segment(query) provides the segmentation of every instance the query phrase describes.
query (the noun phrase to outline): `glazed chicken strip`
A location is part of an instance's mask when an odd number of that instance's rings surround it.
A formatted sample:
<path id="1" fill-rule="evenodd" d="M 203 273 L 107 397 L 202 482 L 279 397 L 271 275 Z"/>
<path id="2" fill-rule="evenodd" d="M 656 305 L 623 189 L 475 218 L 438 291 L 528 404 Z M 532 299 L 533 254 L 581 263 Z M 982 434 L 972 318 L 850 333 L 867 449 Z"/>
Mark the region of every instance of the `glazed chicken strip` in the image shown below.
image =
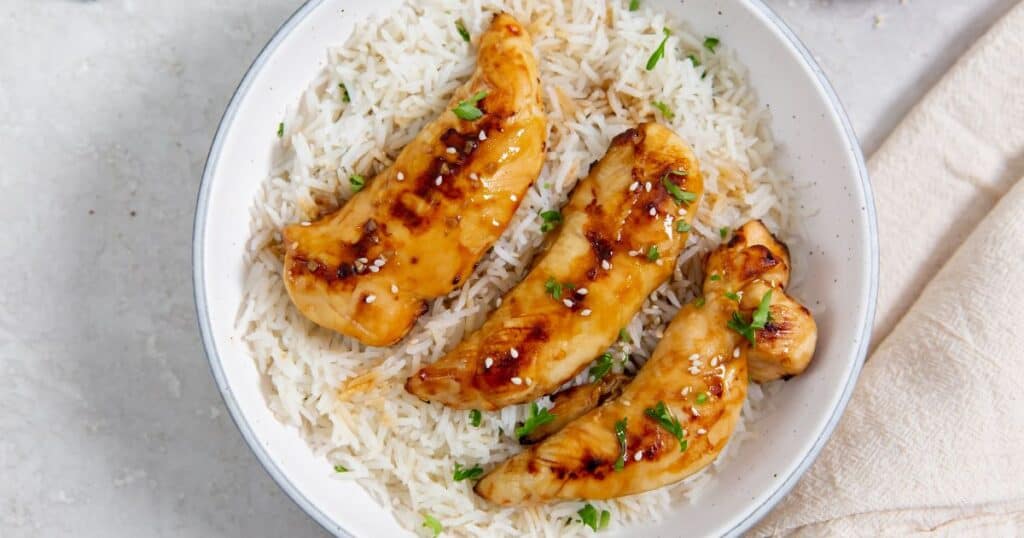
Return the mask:
<path id="1" fill-rule="evenodd" d="M 612 343 L 620 330 L 633 317 L 649 294 L 671 275 L 677 257 L 684 246 L 691 221 L 702 194 L 702 179 L 696 158 L 688 146 L 670 130 L 657 124 L 642 124 L 615 137 L 606 155 L 591 167 L 590 174 L 577 185 L 563 211 L 563 224 L 524 280 L 513 289 L 480 328 L 434 364 L 425 367 L 407 381 L 406 389 L 420 398 L 458 408 L 492 410 L 529 401 L 550 393 L 574 376 Z"/>
<path id="2" fill-rule="evenodd" d="M 742 328 L 750 328 L 756 338 L 767 329 L 755 329 L 761 301 L 770 289 L 775 295 L 780 278 L 788 278 L 788 266 L 766 245 L 750 241 L 756 236 L 774 243 L 774 237 L 745 232 L 765 231 L 759 222 L 742 228 L 730 242 L 712 253 L 706 263 L 704 300 L 685 305 L 669 326 L 654 353 L 620 395 L 569 424 L 545 440 L 499 465 L 476 485 L 477 494 L 500 505 L 530 504 L 557 499 L 606 499 L 643 492 L 680 481 L 707 466 L 718 456 L 732 434 L 748 389 L 747 355 L 751 345 Z M 742 323 L 735 328 L 729 325 L 734 316 Z M 756 308 L 748 308 L 747 298 Z"/>
<path id="3" fill-rule="evenodd" d="M 539 76 L 530 35 L 513 17 L 501 13 L 481 37 L 477 70 L 468 83 L 456 92 L 445 112 L 421 131 L 390 167 L 375 177 L 340 210 L 312 224 L 292 225 L 283 229 L 286 250 L 283 281 L 298 310 L 315 323 L 375 346 L 391 345 L 401 339 L 427 307 L 427 301 L 446 294 L 465 281 L 480 258 L 500 236 L 544 163 L 546 122 L 540 91 Z"/>

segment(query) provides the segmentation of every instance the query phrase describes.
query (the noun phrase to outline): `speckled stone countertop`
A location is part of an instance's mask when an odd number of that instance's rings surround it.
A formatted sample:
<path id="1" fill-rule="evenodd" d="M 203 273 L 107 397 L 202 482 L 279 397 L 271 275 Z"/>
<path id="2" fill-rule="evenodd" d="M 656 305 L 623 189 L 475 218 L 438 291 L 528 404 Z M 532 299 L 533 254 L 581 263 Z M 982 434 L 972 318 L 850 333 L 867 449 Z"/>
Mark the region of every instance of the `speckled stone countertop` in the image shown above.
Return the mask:
<path id="1" fill-rule="evenodd" d="M 324 532 L 281 492 L 252 456 L 224 409 L 200 347 L 193 310 L 190 257 L 192 216 L 199 179 L 211 138 L 232 91 L 259 49 L 300 2 L 296 0 L 153 1 L 149 0 L 4 0 L 0 5 L 0 211 L 5 226 L 0 249 L 5 276 L 0 289 L 0 536 L 320 536 Z M 956 59 L 1014 0 L 768 0 L 817 56 L 847 107 L 867 153 L 877 148 L 891 128 Z"/>

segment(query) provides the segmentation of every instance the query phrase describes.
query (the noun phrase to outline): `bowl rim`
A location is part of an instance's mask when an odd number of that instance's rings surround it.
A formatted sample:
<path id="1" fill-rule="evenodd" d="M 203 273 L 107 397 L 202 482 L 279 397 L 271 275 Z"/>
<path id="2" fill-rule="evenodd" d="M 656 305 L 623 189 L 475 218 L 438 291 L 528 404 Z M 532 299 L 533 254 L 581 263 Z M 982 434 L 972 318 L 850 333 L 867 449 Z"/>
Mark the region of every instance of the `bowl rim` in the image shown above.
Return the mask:
<path id="1" fill-rule="evenodd" d="M 240 104 L 248 94 L 256 75 L 285 38 L 325 0 L 306 0 L 275 32 L 250 65 L 235 90 L 220 120 L 205 162 L 197 197 L 192 240 L 192 282 L 197 321 L 203 348 L 216 384 L 232 419 L 245 441 L 264 469 L 287 495 L 327 532 L 344 537 L 353 537 L 340 523 L 331 519 L 318 508 L 293 484 L 256 437 L 240 408 L 227 381 L 213 334 L 207 306 L 204 265 L 205 234 L 211 183 L 226 134 L 236 115 Z M 829 80 L 810 52 L 793 31 L 763 0 L 740 0 L 759 13 L 785 38 L 814 76 L 814 80 L 829 102 L 831 110 L 840 125 L 853 158 L 864 195 L 869 247 L 866 265 L 869 279 L 866 310 L 854 364 L 843 387 L 841 396 L 824 427 L 808 452 L 785 480 L 760 504 L 741 517 L 723 536 L 739 536 L 751 528 L 774 508 L 792 489 L 818 456 L 832 434 L 848 404 L 867 355 L 876 309 L 879 274 L 879 251 L 876 208 L 868 171 L 860 144 L 844 107 Z"/>

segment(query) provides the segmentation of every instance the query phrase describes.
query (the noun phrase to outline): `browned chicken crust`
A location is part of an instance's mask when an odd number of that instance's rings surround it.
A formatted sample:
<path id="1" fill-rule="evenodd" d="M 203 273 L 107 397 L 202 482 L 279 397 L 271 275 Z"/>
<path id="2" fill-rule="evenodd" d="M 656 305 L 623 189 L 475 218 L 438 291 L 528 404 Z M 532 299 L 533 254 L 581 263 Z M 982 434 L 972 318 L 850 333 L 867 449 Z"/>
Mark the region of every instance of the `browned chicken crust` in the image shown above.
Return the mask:
<path id="1" fill-rule="evenodd" d="M 669 326 L 653 354 L 622 394 L 564 426 L 556 433 L 496 467 L 475 486 L 477 494 L 500 505 L 529 504 L 558 499 L 606 499 L 643 492 L 680 481 L 707 466 L 718 456 L 732 434 L 748 389 L 747 361 L 751 345 L 742 334 L 726 326 L 735 313 L 748 321 L 767 290 L 772 290 L 771 312 L 775 312 L 775 295 L 782 296 L 782 287 L 789 277 L 788 252 L 758 221 L 742 227 L 731 241 L 711 254 L 707 260 L 703 299 L 684 306 Z M 655 417 L 678 422 L 680 438 Z M 759 347 L 769 329 L 768 325 L 756 333 Z M 626 450 L 621 447 L 616 426 L 621 426 Z M 739 303 L 726 295 L 743 295 Z"/>
<path id="2" fill-rule="evenodd" d="M 614 341 L 619 331 L 633 317 L 649 294 L 671 275 L 677 257 L 685 245 L 688 226 L 677 227 L 678 221 L 691 222 L 704 190 L 699 165 L 690 148 L 671 130 L 656 124 L 644 124 L 616 136 L 605 156 L 592 167 L 590 174 L 577 185 L 563 211 L 564 223 L 525 279 L 512 290 L 482 326 L 441 359 L 410 377 L 405 388 L 420 398 L 458 408 L 492 410 L 532 400 L 552 392 L 579 372 Z"/>
<path id="3" fill-rule="evenodd" d="M 315 323 L 375 346 L 391 345 L 401 339 L 426 309 L 428 300 L 447 294 L 466 280 L 483 254 L 499 238 L 544 163 L 546 122 L 532 42 L 525 28 L 509 15 L 499 14 L 480 40 L 478 66 L 470 81 L 455 94 L 447 110 L 403 149 L 393 165 L 379 174 L 338 211 L 310 225 L 291 225 L 284 229 L 285 248 L 284 283 L 298 310 Z M 451 110 L 481 91 L 487 94 L 476 104 L 483 116 L 473 121 L 462 120 Z"/>

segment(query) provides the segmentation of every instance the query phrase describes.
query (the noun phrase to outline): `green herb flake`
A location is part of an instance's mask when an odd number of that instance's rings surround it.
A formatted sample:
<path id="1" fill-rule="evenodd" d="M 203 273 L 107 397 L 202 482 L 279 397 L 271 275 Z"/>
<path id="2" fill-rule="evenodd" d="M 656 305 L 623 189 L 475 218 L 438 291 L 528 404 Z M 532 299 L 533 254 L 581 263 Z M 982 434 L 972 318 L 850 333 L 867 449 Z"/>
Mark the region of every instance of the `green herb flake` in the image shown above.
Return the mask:
<path id="1" fill-rule="evenodd" d="M 355 174 L 350 176 L 349 181 L 351 190 L 353 193 L 357 193 L 363 189 L 365 185 L 365 178 L 361 175 Z"/>
<path id="2" fill-rule="evenodd" d="M 341 100 L 346 103 L 350 103 L 351 101 L 350 95 L 345 84 L 343 83 L 339 83 L 339 89 L 341 96 Z"/>
<path id="3" fill-rule="evenodd" d="M 277 129 L 276 133 L 278 138 L 282 138 L 284 134 L 284 123 L 280 122 Z"/>
<path id="4" fill-rule="evenodd" d="M 730 291 L 728 291 L 724 293 L 725 297 L 729 298 L 729 299 L 734 301 L 739 302 L 741 298 L 740 297 L 737 293 Z"/>
<path id="5" fill-rule="evenodd" d="M 701 296 L 695 299 L 694 303 L 695 307 L 699 308 L 703 307 L 706 303 L 706 300 L 704 296 Z"/>
<path id="6" fill-rule="evenodd" d="M 689 54 L 687 57 L 691 62 L 695 68 L 701 66 L 702 64 L 699 58 L 694 54 Z"/>
<path id="7" fill-rule="evenodd" d="M 668 39 L 672 32 L 667 28 L 663 28 L 664 37 L 655 51 L 650 57 L 646 65 L 646 70 L 650 71 L 654 69 L 657 64 L 665 55 L 665 49 Z"/>
<path id="8" fill-rule="evenodd" d="M 722 276 L 716 273 L 710 276 L 710 280 L 713 281 L 717 281 L 721 280 Z"/>
<path id="9" fill-rule="evenodd" d="M 537 427 L 551 422 L 555 419 L 555 415 L 550 413 L 547 408 L 542 408 L 535 402 L 532 403 L 527 417 L 522 426 L 516 428 L 515 432 L 516 438 L 521 438 L 533 432 Z"/>
<path id="10" fill-rule="evenodd" d="M 663 102 L 659 101 L 655 101 L 651 104 L 660 111 L 663 117 L 670 121 L 674 119 L 675 115 L 673 111 Z"/>
<path id="11" fill-rule="evenodd" d="M 660 257 L 660 251 L 656 245 L 652 245 L 648 250 L 646 256 L 648 260 L 653 261 L 657 261 Z"/>
<path id="12" fill-rule="evenodd" d="M 469 32 L 466 28 L 463 20 L 461 18 L 455 21 L 455 26 L 459 34 L 465 42 L 469 43 L 471 41 L 471 37 Z"/>
<path id="13" fill-rule="evenodd" d="M 687 444 L 683 436 L 683 430 L 681 425 L 663 401 L 659 401 L 657 405 L 653 408 L 646 408 L 644 412 L 646 416 L 654 420 L 660 426 L 674 436 L 680 444 L 680 452 L 685 451 Z"/>
<path id="14" fill-rule="evenodd" d="M 423 514 L 423 522 L 422 526 L 432 531 L 435 538 L 440 535 L 443 530 L 443 525 L 435 518 L 429 514 Z"/>
<path id="15" fill-rule="evenodd" d="M 754 330 L 749 324 L 744 321 L 738 312 L 733 312 L 732 318 L 727 323 L 727 327 L 735 331 L 747 339 L 751 345 L 756 345 L 756 335 Z"/>
<path id="16" fill-rule="evenodd" d="M 719 38 L 711 36 L 706 36 L 703 44 L 704 48 L 708 50 L 709 52 L 714 53 L 716 52 L 716 49 L 720 42 Z"/>
<path id="17" fill-rule="evenodd" d="M 621 328 L 618 335 L 618 341 L 629 344 L 634 343 L 626 328 Z"/>
<path id="18" fill-rule="evenodd" d="M 772 294 L 771 289 L 763 295 L 759 304 L 752 317 L 751 327 L 759 330 L 764 328 L 770 318 L 770 306 Z"/>
<path id="19" fill-rule="evenodd" d="M 687 221 L 682 220 L 678 220 L 675 224 L 675 228 L 676 232 L 681 233 L 685 233 L 691 231 L 691 225 L 686 222 Z"/>
<path id="20" fill-rule="evenodd" d="M 482 420 L 482 415 L 481 411 L 477 409 L 469 410 L 469 416 L 470 422 L 473 427 L 480 427 Z"/>
<path id="21" fill-rule="evenodd" d="M 483 113 L 476 105 L 488 95 L 488 91 L 479 91 L 467 100 L 461 101 L 453 110 L 454 114 L 459 118 L 466 121 L 473 121 L 482 117 Z"/>
<path id="22" fill-rule="evenodd" d="M 730 232 L 730 228 L 728 227 L 723 227 L 719 229 L 720 238 L 723 240 L 727 238 Z"/>
<path id="23" fill-rule="evenodd" d="M 559 210 L 548 210 L 540 213 L 540 216 L 543 221 L 540 229 L 543 233 L 547 233 L 557 227 L 562 221 L 563 217 Z"/>
<path id="24" fill-rule="evenodd" d="M 469 469 L 456 462 L 453 477 L 454 481 L 461 481 L 469 479 L 474 480 L 483 475 L 484 470 L 479 465 L 475 465 Z"/>
<path id="25" fill-rule="evenodd" d="M 763 295 L 757 308 L 753 314 L 751 322 L 747 323 L 740 314 L 739 312 L 733 312 L 732 318 L 727 322 L 727 327 L 735 331 L 747 339 L 751 345 L 756 345 L 756 330 L 763 329 L 770 320 L 770 315 L 771 289 Z"/>
<path id="26" fill-rule="evenodd" d="M 563 293 L 563 286 L 553 277 L 549 277 L 545 283 L 545 290 L 547 294 L 551 295 L 553 299 L 560 300 Z"/>
<path id="27" fill-rule="evenodd" d="M 611 353 L 605 353 L 597 359 L 594 365 L 590 368 L 589 373 L 591 377 L 595 382 L 601 379 L 611 371 L 613 364 L 613 359 Z"/>
<path id="28" fill-rule="evenodd" d="M 629 11 L 635 11 L 639 10 L 640 4 L 640 0 L 631 0 L 628 7 Z"/>
<path id="29" fill-rule="evenodd" d="M 697 200 L 697 194 L 689 191 L 685 191 L 669 179 L 669 175 L 680 175 L 685 176 L 685 172 L 677 171 L 669 173 L 662 177 L 662 183 L 669 193 L 678 204 L 687 205 Z"/>
<path id="30" fill-rule="evenodd" d="M 610 522 L 611 514 L 609 510 L 602 510 L 599 512 L 592 504 L 588 503 L 576 513 L 580 516 L 582 524 L 590 527 L 595 532 L 602 530 L 607 527 Z"/>
<path id="31" fill-rule="evenodd" d="M 349 471 L 345 466 L 338 464 L 339 465 L 334 465 L 333 468 L 336 473 L 345 473 Z"/>
<path id="32" fill-rule="evenodd" d="M 709 398 L 707 393 L 705 392 L 701 392 L 696 396 L 695 400 L 697 404 L 703 404 L 707 402 L 708 398 Z"/>
<path id="33" fill-rule="evenodd" d="M 615 423 L 614 427 L 620 450 L 619 456 L 614 464 L 614 470 L 619 471 L 624 468 L 627 449 L 627 439 L 626 435 L 628 419 L 625 417 Z"/>

